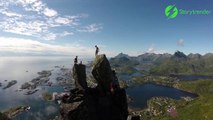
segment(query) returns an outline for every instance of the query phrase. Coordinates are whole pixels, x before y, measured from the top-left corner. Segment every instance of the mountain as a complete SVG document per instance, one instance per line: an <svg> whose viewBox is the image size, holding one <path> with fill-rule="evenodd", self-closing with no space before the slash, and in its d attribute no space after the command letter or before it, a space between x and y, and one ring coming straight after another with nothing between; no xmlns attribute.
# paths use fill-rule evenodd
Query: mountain
<svg viewBox="0 0 213 120"><path fill-rule="evenodd" d="M138 69L142 69L147 71L151 74L163 75L176 74L199 74L204 75L202 74L209 75L213 75L213 55L212 53L208 53L204 55L199 54L197 53L195 54L191 53L187 55L180 51L176 51L173 55L167 53L161 54L149 53L145 53L135 57L131 57L126 54L121 53L116 56L115 57L110 59L110 63L112 64L112 67L116 67L122 69L126 68L125 69L133 67L137 67Z"/></svg>
<svg viewBox="0 0 213 120"><path fill-rule="evenodd" d="M187 56L182 52L178 51L174 53L171 58L166 60L157 66L153 67L150 71L151 74L167 75L172 74L198 74L203 75L203 74L207 75L211 75L213 72L213 55L210 54L206 56L206 55L203 56L199 54L192 54L192 53Z"/></svg>
<svg viewBox="0 0 213 120"><path fill-rule="evenodd" d="M119 59L120 58L128 58L130 57L126 54L120 53L118 55L113 58L115 58Z"/></svg>
<svg viewBox="0 0 213 120"><path fill-rule="evenodd" d="M109 60L110 62L113 67L120 67L128 65L128 66L131 65L131 66L139 64L136 60L132 59L135 57L131 57L126 54L120 53L118 55L114 57Z"/></svg>

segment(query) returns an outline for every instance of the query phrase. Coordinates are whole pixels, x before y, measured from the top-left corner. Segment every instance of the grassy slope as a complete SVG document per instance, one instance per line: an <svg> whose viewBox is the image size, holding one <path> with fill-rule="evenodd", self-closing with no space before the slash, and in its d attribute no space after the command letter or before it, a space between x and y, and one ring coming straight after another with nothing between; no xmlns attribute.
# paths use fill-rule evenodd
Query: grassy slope
<svg viewBox="0 0 213 120"><path fill-rule="evenodd" d="M172 59L167 60L163 62L159 65L153 67L150 71L151 74L163 75L167 75L171 73L177 73L186 74L190 74L207 75L212 75L213 73L213 66L212 62L213 60L213 56L212 58L204 59L206 60L200 59L198 60L176 61Z"/></svg>
<svg viewBox="0 0 213 120"><path fill-rule="evenodd" d="M178 108L178 111L179 115L178 119L183 119L200 120L213 120L213 80L199 80L197 81L185 81L181 82L180 87L182 89L196 93L200 96L199 97L184 107Z"/></svg>
<svg viewBox="0 0 213 120"><path fill-rule="evenodd" d="M177 106L178 117L174 119L175 118L171 118L167 115L151 118L152 120L156 120L160 119L165 120L171 120L169 119L176 120L213 120L213 80L198 80L196 81L184 81L180 82L180 84L179 88L185 90L190 91L194 93L196 93L200 96L198 98L186 104L182 105L180 104L184 104L181 101L177 102Z"/></svg>

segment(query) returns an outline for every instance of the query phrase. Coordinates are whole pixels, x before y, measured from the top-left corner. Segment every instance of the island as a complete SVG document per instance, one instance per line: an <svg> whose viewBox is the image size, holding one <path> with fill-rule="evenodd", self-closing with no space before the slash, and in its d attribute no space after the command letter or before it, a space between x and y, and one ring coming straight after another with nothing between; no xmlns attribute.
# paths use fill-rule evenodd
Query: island
<svg viewBox="0 0 213 120"><path fill-rule="evenodd" d="M5 89L9 88L17 83L17 80L13 80L9 82L8 82L7 86L3 87L3 89ZM1 86L1 85L0 84L0 86Z"/></svg>

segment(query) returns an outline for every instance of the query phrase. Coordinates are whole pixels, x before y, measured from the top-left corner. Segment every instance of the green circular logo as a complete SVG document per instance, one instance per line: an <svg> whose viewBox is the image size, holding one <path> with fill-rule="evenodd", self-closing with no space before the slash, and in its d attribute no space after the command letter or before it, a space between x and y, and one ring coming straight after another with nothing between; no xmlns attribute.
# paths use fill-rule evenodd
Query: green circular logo
<svg viewBox="0 0 213 120"><path fill-rule="evenodd" d="M178 10L176 6L174 5L170 5L166 7L165 11L165 15L170 19L175 18L178 14Z"/></svg>

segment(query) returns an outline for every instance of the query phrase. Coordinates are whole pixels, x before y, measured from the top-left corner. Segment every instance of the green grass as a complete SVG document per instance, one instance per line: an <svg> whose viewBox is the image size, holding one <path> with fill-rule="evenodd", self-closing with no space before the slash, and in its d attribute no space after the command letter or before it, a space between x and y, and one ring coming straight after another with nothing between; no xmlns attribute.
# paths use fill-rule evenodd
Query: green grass
<svg viewBox="0 0 213 120"><path fill-rule="evenodd" d="M178 88L183 90L198 94L198 97L193 100L189 102L186 101L182 99L180 100L174 100L177 102L174 102L176 107L177 112L178 114L176 118L172 118L165 113L165 114L157 116L147 116L143 114L142 113L141 119L144 120L213 120L213 80L198 80L194 81L183 81L179 82ZM159 108L159 110L163 110L163 108Z"/></svg>
<svg viewBox="0 0 213 120"><path fill-rule="evenodd" d="M179 114L177 119L184 120L186 119L191 120L213 120L213 80L198 80L196 81L184 81L180 82L180 86L179 87L184 90L190 91L198 94L199 96L198 98L184 106L177 109Z"/></svg>
<svg viewBox="0 0 213 120"><path fill-rule="evenodd" d="M43 99L48 101L52 100L52 93L47 92L43 92L45 93L42 93Z"/></svg>

